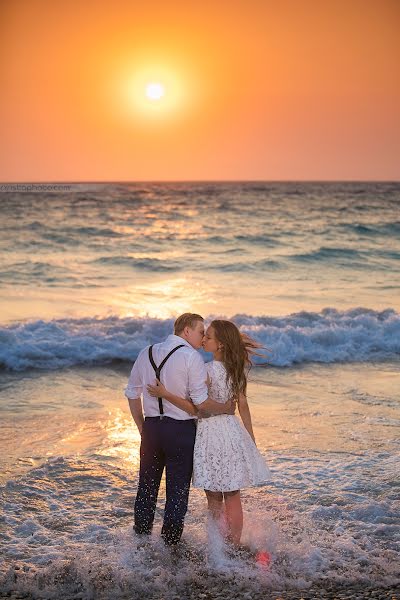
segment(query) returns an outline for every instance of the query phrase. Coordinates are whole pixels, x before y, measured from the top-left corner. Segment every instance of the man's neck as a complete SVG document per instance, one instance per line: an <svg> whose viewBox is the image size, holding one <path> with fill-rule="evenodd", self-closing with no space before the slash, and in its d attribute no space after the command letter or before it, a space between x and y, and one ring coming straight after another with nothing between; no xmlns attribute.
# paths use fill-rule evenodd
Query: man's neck
<svg viewBox="0 0 400 600"><path fill-rule="evenodd" d="M183 340L188 344L194 349L195 349L186 338L182 335L178 334L173 334L175 335Z"/></svg>

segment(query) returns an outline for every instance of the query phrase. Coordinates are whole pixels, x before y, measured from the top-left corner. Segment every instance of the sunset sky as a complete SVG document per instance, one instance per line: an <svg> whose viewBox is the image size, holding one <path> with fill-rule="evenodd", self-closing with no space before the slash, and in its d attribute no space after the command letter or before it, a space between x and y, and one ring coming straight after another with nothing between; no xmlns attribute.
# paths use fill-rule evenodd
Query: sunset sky
<svg viewBox="0 0 400 600"><path fill-rule="evenodd" d="M0 181L199 180L272 180L400 179L400 2L396 0L243 0L161 1L3 0L0 5ZM147 97L148 84L155 84Z"/></svg>

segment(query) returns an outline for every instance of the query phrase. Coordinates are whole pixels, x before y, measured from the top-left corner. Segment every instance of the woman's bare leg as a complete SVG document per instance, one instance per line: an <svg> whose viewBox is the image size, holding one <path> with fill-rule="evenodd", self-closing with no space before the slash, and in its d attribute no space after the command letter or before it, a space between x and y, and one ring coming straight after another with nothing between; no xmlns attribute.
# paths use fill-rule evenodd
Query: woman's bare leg
<svg viewBox="0 0 400 600"><path fill-rule="evenodd" d="M229 492L223 492L225 504L227 522L229 530L228 538L231 543L236 546L239 546L243 527L243 514L240 494L240 490Z"/></svg>
<svg viewBox="0 0 400 600"><path fill-rule="evenodd" d="M207 497L208 505L208 509L210 517L217 522L221 520L223 508L223 496L222 492L214 492L206 490L205 491Z"/></svg>
<svg viewBox="0 0 400 600"><path fill-rule="evenodd" d="M209 524L212 528L211 531L215 527L222 537L225 537L226 532L226 528L223 501L223 496L222 492L213 492L206 490L205 491L207 497L208 505Z"/></svg>

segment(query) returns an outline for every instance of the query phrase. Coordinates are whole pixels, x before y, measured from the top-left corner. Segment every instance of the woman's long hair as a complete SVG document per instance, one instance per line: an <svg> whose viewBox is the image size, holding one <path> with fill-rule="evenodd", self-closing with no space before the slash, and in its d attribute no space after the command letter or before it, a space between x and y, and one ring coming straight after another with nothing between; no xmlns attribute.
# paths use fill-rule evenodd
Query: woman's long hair
<svg viewBox="0 0 400 600"><path fill-rule="evenodd" d="M217 341L222 344L222 360L227 372L227 383L230 388L231 392L233 398L238 399L240 393L246 394L247 384L247 375L252 365L252 356L261 356L265 358L264 354L257 351L264 347L246 334L240 332L236 325L230 321L224 320L214 320L209 324L214 330Z"/></svg>

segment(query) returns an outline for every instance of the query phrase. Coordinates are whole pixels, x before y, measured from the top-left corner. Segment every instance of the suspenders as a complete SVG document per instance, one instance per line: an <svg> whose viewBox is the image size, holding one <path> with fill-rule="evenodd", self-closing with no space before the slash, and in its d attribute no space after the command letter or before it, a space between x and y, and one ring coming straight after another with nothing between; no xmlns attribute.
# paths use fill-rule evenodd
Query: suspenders
<svg viewBox="0 0 400 600"><path fill-rule="evenodd" d="M163 360L159 366L157 367L154 361L152 351L153 346L149 346L149 359L152 366L155 372L157 380L160 380L160 374L163 367L172 354L180 348L185 346L181 344L171 350ZM160 415L161 419L164 415L162 399L160 396L158 399Z"/></svg>

